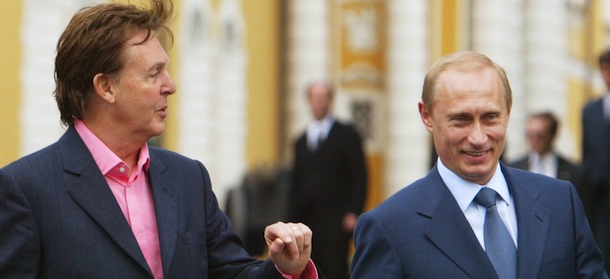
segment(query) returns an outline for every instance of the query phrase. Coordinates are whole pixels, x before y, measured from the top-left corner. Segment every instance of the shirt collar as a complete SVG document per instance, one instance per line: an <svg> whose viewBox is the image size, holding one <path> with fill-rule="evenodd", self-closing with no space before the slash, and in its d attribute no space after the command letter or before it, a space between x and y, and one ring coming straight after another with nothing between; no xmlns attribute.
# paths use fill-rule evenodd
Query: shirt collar
<svg viewBox="0 0 610 279"><path fill-rule="evenodd" d="M546 164L550 164L555 162L557 158L557 157L553 152L549 152L541 156L537 153L532 151L529 155L530 164L537 164L535 163L541 164L539 163Z"/></svg>
<svg viewBox="0 0 610 279"><path fill-rule="evenodd" d="M474 199L480 190L482 186L489 187L496 191L509 206L511 202L507 183L501 171L500 163L498 163L494 174L487 185L480 185L466 180L460 177L445 166L440 158L438 160L437 167L439 174L446 185L456 200L463 213Z"/></svg>
<svg viewBox="0 0 610 279"><path fill-rule="evenodd" d="M319 120L312 120L308 126L308 132L311 134L322 134L324 138L327 136L330 129L335 120L333 116L331 114L327 114L323 119Z"/></svg>
<svg viewBox="0 0 610 279"><path fill-rule="evenodd" d="M74 123L74 126L77 132L89 150L102 174L106 175L114 168L121 163L125 164L122 160L103 143L82 121L77 119ZM148 146L146 142L140 149L137 167L139 169L148 170L150 159Z"/></svg>

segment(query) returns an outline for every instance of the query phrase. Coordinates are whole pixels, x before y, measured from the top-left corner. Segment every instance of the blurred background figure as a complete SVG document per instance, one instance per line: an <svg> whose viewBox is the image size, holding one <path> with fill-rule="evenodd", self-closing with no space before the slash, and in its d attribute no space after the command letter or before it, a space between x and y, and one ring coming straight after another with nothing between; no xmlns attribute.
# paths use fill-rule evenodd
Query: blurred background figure
<svg viewBox="0 0 610 279"><path fill-rule="evenodd" d="M351 237L358 217L362 212L366 195L367 179L367 172L361 137L352 126L337 121L330 112L333 98L333 85L325 82L313 82L307 88L307 97L314 120L307 125L307 130L299 137L294 146L295 155L293 171L293 187L291 197L292 219L299 220L308 225L315 231L313 238L316 248L313 252L313 259L327 278L338 279L348 279L348 255Z"/></svg>
<svg viewBox="0 0 610 279"><path fill-rule="evenodd" d="M522 169L560 179L571 181L581 191L583 177L581 167L564 157L554 150L554 141L556 137L559 126L559 122L555 116L550 112L540 112L528 116L526 127L526 136L528 148L528 153L509 163L509 166Z"/></svg>
<svg viewBox="0 0 610 279"><path fill-rule="evenodd" d="M593 230L599 245L606 258L606 270L610 269L610 190L610 89L610 48L601 54L598 61L602 77L607 88L602 96L586 104L582 112L582 145L583 163L586 169L588 182L588 186L591 197L592 216L590 218Z"/></svg>

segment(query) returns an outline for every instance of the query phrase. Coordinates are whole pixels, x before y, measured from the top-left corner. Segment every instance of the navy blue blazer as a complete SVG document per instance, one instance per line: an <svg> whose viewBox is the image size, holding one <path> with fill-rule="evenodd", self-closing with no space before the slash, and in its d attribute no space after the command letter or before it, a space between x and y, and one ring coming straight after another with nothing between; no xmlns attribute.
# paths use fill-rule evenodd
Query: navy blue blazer
<svg viewBox="0 0 610 279"><path fill-rule="evenodd" d="M591 214L591 221L595 234L597 240L601 247L603 253L610 258L610 176L608 172L610 168L610 123L605 119L604 112L604 99L600 98L586 104L582 112L582 149L583 153L582 162L585 167L587 181L585 192L588 198L587 202L589 206ZM606 268L610 270L610 260L606 258Z"/></svg>
<svg viewBox="0 0 610 279"><path fill-rule="evenodd" d="M573 163L566 158L560 155L561 154L554 153L557 159L557 166L556 170L558 179L567 180L571 182L576 186L578 190L583 183L583 172L582 168L578 165ZM528 171L530 167L529 157L530 156L526 154L507 164L510 167L521 169Z"/></svg>
<svg viewBox="0 0 610 279"><path fill-rule="evenodd" d="M497 277L492 265L453 196L442 180L435 166L426 177L401 190L377 207L361 216L357 224L354 238L356 249L352 265L352 278L475 278L488 279ZM518 226L518 278L608 278L604 270L602 256L594 240L577 193L571 183L517 169L507 168L502 164L502 170L515 203Z"/></svg>
<svg viewBox="0 0 610 279"><path fill-rule="evenodd" d="M152 278L152 274L128 224L94 159L72 126L56 143L0 169L0 278ZM151 147L149 174L158 225L162 264L165 278L282 278L271 261L258 261L251 258L242 247L241 241L233 231L228 219L218 206L216 198L212 191L208 173L201 163L169 151Z"/></svg>
<svg viewBox="0 0 610 279"><path fill-rule="evenodd" d="M583 141L582 145L583 163L587 169L588 181L592 191L596 194L602 193L608 193L607 188L605 192L601 188L606 188L610 182L608 180L608 169L610 166L610 127L604 117L603 98L587 103L583 110L582 117L582 121Z"/></svg>

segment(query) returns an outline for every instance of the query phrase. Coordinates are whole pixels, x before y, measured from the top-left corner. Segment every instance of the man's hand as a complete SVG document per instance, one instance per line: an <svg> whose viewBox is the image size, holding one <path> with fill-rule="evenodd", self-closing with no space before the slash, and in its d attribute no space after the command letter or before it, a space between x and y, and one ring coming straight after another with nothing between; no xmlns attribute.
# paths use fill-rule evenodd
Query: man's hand
<svg viewBox="0 0 610 279"><path fill-rule="evenodd" d="M343 227L344 231L349 233L353 233L356 224L358 219L358 215L354 213L346 213L343 219Z"/></svg>
<svg viewBox="0 0 610 279"><path fill-rule="evenodd" d="M312 232L309 227L301 223L289 223L277 222L277 223L267 226L264 233L264 236L269 249L269 257L278 268L283 272L291 275L295 278L300 278L301 274L309 262L311 254Z"/></svg>

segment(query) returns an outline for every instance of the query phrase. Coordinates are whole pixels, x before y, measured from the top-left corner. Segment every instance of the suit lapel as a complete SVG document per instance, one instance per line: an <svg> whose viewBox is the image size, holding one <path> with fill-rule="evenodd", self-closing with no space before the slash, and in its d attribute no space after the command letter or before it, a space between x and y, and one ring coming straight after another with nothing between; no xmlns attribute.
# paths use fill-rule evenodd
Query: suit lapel
<svg viewBox="0 0 610 279"><path fill-rule="evenodd" d="M111 238L142 266L145 270L151 272L135 238L116 200L103 176L86 146L72 125L58 143L64 169L68 174L66 177L67 188L69 193L80 206L109 234Z"/></svg>
<svg viewBox="0 0 610 279"><path fill-rule="evenodd" d="M537 202L540 194L535 187L529 187L528 182L517 176L513 176L511 172L506 168L502 167L502 171L505 177L515 204L518 226L518 278L529 278L538 273L543 254L551 216L551 212Z"/></svg>
<svg viewBox="0 0 610 279"><path fill-rule="evenodd" d="M455 199L438 174L436 166L427 177L425 182L426 186L422 188L422 201L418 207L418 213L431 218L431 221L425 231L426 236L448 257L466 273L472 278L497 278L494 268L479 243L463 213L459 207Z"/></svg>
<svg viewBox="0 0 610 279"><path fill-rule="evenodd" d="M177 207L176 194L173 188L170 187L172 182L165 172L165 166L152 147L150 150L151 162L149 169L149 176L152 187L158 230L163 268L164 272L168 271L174 255L177 237Z"/></svg>

